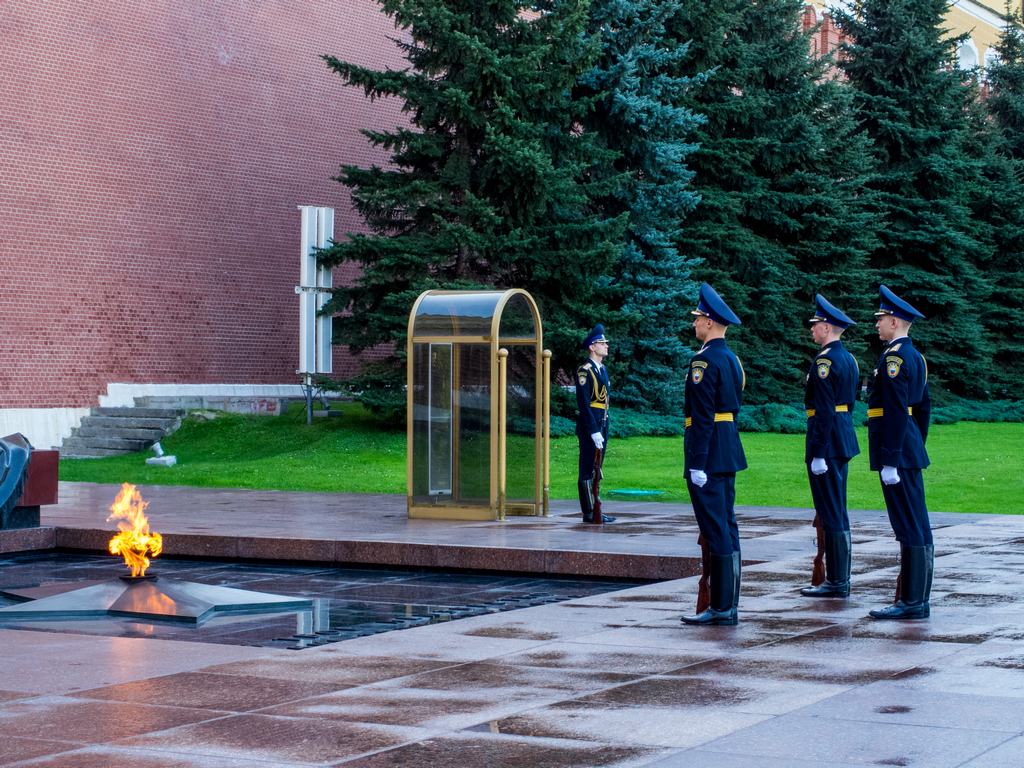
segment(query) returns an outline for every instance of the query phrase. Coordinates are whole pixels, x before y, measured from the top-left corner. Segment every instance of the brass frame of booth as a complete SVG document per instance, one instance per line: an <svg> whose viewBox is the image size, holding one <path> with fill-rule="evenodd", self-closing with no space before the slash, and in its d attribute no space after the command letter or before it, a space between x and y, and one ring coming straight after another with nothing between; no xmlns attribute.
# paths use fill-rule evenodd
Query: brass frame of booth
<svg viewBox="0 0 1024 768"><path fill-rule="evenodd" d="M549 396L551 351L543 349L542 325L535 300L522 288L499 291L426 291L417 298L410 313L408 325L407 384L407 509L409 518L420 518L505 521L507 515L549 516L550 400ZM507 498L508 374L510 348L532 347L534 402L534 480L532 497ZM461 400L472 397L462 383L460 362L468 351L479 359L482 346L488 347L486 429L479 429L481 439L486 432L489 439L488 498L465 498L461 491L461 442L464 429L460 424ZM430 475L434 460L430 441L434 422L448 418L440 427L448 433L448 467L447 490L434 491ZM533 320L533 334L501 336L503 313L513 300L521 312L523 299L528 305ZM436 409L430 400L433 395L434 346L451 347L444 350L450 372L437 390L439 398L451 398ZM427 493L422 493L424 470L427 475ZM460 308L478 313L460 315ZM420 449L426 439L426 458ZM426 405L416 400L428 397ZM423 379L425 364L427 381ZM426 470L419 464L426 461Z"/></svg>

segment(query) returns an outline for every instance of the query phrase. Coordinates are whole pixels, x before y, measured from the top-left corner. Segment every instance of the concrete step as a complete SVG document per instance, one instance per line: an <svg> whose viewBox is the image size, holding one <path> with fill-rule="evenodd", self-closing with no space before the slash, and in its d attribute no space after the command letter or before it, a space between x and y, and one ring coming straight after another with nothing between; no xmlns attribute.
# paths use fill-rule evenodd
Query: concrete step
<svg viewBox="0 0 1024 768"><path fill-rule="evenodd" d="M83 420L82 426L78 427L74 432L74 437L82 437L119 438L155 442L166 436L164 430L151 428L150 429L138 428L107 427L96 425L93 420Z"/></svg>
<svg viewBox="0 0 1024 768"><path fill-rule="evenodd" d="M71 437L65 439L60 452L61 458L79 458L120 455L142 451L180 428L185 411L179 409L159 408L111 408L99 407L91 409L91 415L84 418Z"/></svg>
<svg viewBox="0 0 1024 768"><path fill-rule="evenodd" d="M67 459L95 458L111 456L124 455L127 451L98 448L76 447L69 447L63 444L60 450L60 459ZM66 438L65 441L70 440L72 438Z"/></svg>
<svg viewBox="0 0 1024 768"><path fill-rule="evenodd" d="M163 430L168 433L181 424L176 419L156 418L117 417L105 416L91 416L83 419L82 424L84 426L120 429L140 429Z"/></svg>
<svg viewBox="0 0 1024 768"><path fill-rule="evenodd" d="M62 447L76 450L80 448L92 448L118 451L122 453L138 452L149 446L150 442L146 440L126 439L114 437L86 437L72 436L64 440Z"/></svg>
<svg viewBox="0 0 1024 768"><path fill-rule="evenodd" d="M162 419L179 419L185 414L185 410L168 408L140 408L126 407L120 408L96 407L91 409L91 416L112 417L151 418Z"/></svg>

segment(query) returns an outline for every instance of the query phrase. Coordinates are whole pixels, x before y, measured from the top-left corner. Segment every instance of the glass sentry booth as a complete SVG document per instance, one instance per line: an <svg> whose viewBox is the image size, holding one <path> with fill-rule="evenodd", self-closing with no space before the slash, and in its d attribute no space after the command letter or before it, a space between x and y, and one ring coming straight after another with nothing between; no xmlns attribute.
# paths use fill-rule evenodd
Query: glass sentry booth
<svg viewBox="0 0 1024 768"><path fill-rule="evenodd" d="M408 517L481 520L504 520L507 515L548 515L550 351L542 350L542 327L536 304L526 290L514 289L501 291L427 291L418 297L410 314L408 332L407 395L407 499Z"/></svg>

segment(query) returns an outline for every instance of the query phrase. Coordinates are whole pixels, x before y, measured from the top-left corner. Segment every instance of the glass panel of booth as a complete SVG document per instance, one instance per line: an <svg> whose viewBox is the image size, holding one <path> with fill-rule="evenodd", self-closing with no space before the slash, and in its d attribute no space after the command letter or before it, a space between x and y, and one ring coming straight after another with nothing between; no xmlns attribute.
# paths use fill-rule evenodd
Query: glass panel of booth
<svg viewBox="0 0 1024 768"><path fill-rule="evenodd" d="M493 319L497 306L505 293L500 291L470 292L450 291L431 291L421 299L417 308L412 330L414 337L490 337Z"/></svg>
<svg viewBox="0 0 1024 768"><path fill-rule="evenodd" d="M535 340L537 336L537 328L532 307L526 296L520 292L510 296L501 310L499 333L499 346L505 346L505 340Z"/></svg>
<svg viewBox="0 0 1024 768"><path fill-rule="evenodd" d="M508 350L506 394L506 499L510 502L515 501L533 503L537 493L539 452L539 435L537 427L538 410L537 367L537 354L535 345L502 345Z"/></svg>
<svg viewBox="0 0 1024 768"><path fill-rule="evenodd" d="M409 516L473 519L503 518L503 514L546 514L546 506L541 504L542 468L543 378L541 362L541 329L536 307L529 295L519 290L499 291L429 291L420 296L409 319L408 406ZM506 349L504 391L499 385L499 349ZM505 466L504 494L500 492L499 467ZM504 409L504 430L496 419ZM502 431L505 435L504 452L499 450Z"/></svg>
<svg viewBox="0 0 1024 768"><path fill-rule="evenodd" d="M467 344L429 342L412 344L412 486L409 491L414 504L465 504L490 507L491 426L490 345L485 343Z"/></svg>

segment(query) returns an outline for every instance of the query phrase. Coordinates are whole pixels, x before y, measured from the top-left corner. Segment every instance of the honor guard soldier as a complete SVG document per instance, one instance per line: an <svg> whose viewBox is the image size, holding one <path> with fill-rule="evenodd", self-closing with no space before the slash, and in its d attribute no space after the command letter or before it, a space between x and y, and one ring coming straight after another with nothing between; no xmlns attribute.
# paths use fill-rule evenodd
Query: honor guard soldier
<svg viewBox="0 0 1024 768"><path fill-rule="evenodd" d="M928 617L934 558L933 540L925 500L922 471L930 464L925 447L930 417L930 399L926 361L914 347L909 335L911 324L924 316L884 285L880 287L881 309L876 313L878 334L885 345L869 385L868 406L868 428L870 469L880 472L883 493L891 526L901 546L900 571L895 604L869 613L877 619L916 619Z"/></svg>
<svg viewBox="0 0 1024 768"><path fill-rule="evenodd" d="M603 325L598 324L582 343L580 348L589 351L589 358L576 372L576 395L578 410L576 429L580 447L579 458L578 490L584 523L605 523L615 521L615 517L595 513L594 482L599 479L604 450L608 437L609 415L609 382L607 370L601 361L607 356L609 339L605 338Z"/></svg>
<svg viewBox="0 0 1024 768"><path fill-rule="evenodd" d="M741 406L745 377L739 360L726 344L724 336L729 325L739 325L741 321L712 288L704 282L701 288L693 326L696 338L704 344L690 362L685 389L684 414L686 418L684 445L687 486L701 534L708 548L706 567L710 584L710 607L692 616L682 616L683 623L699 625L737 625L740 587L740 543L734 508L735 498L735 474L747 467L735 419Z"/></svg>
<svg viewBox="0 0 1024 768"><path fill-rule="evenodd" d="M852 421L852 411L859 383L859 370L855 359L844 347L840 339L845 329L857 324L819 294L815 298L816 314L810 319L812 338L820 347L807 376L804 402L808 419L805 446L805 455L819 538L819 553L824 552L825 573L812 579L813 586L800 590L807 597L847 597L850 593L851 555L851 538L847 504L848 461L860 452Z"/></svg>

